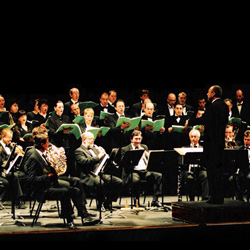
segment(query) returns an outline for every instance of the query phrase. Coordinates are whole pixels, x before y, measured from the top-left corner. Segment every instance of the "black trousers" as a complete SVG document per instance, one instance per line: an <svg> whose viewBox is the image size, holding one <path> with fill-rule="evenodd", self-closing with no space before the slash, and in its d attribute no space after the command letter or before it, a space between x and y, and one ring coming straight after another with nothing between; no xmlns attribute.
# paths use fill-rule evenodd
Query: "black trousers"
<svg viewBox="0 0 250 250"><path fill-rule="evenodd" d="M140 194L140 190L141 180L147 180L149 186L152 187L153 187L153 200L156 201L158 200L158 197L162 195L162 174L157 172L147 171L133 171L133 184L132 182L133 188L133 194L137 197L135 198L139 198ZM126 183L129 184L131 183L131 174L129 174Z"/></svg>
<svg viewBox="0 0 250 250"><path fill-rule="evenodd" d="M60 200L61 204L61 216L66 219L68 223L72 222L73 221L72 216L74 212L73 213L73 208L71 202L71 198L73 202L78 211L78 216L83 216L86 209L85 205L85 201L82 197L82 194L80 189L76 187L72 187L69 182L62 180L58 180L58 183L54 185L47 190L45 199L54 200Z"/></svg>

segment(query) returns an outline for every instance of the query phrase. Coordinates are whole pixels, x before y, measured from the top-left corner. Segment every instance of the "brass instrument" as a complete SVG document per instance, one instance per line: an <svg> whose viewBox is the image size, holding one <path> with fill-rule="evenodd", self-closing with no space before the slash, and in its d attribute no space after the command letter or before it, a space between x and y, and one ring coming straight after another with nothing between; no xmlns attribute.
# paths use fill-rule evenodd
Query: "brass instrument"
<svg viewBox="0 0 250 250"><path fill-rule="evenodd" d="M67 168L67 159L65 153L65 151L63 147L57 148L55 145L51 144L50 145L47 151L46 152L46 159L55 170L58 175L58 176L62 175L66 172Z"/></svg>
<svg viewBox="0 0 250 250"><path fill-rule="evenodd" d="M238 147L238 145L236 141L236 138L238 134L239 130L240 129L238 129L234 131L234 134L232 138L228 137L226 139L226 143L225 147L228 149L234 149Z"/></svg>

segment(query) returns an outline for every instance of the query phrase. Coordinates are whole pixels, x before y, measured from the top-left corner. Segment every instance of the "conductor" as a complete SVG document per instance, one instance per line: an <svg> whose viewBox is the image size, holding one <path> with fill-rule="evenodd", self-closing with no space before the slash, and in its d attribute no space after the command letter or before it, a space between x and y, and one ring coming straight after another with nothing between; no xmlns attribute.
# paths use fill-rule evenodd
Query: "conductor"
<svg viewBox="0 0 250 250"><path fill-rule="evenodd" d="M208 99L211 103L208 108L204 115L200 118L191 119L185 124L190 126L200 124L205 125L204 140L204 153L205 161L208 177L209 186L211 198L208 201L209 204L223 204L224 202L223 190L222 181L222 163L223 155L225 140L225 128L228 122L229 109L221 99L222 95L222 88L217 85L213 85L208 91Z"/></svg>

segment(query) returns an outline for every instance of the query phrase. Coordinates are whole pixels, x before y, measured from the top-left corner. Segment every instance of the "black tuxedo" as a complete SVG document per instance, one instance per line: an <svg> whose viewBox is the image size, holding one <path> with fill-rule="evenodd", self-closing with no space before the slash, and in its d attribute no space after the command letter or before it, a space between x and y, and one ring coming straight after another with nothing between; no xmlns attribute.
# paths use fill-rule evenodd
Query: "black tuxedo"
<svg viewBox="0 0 250 250"><path fill-rule="evenodd" d="M144 127L143 129L141 129L142 134L143 138L142 143L146 145L147 145L150 150L157 150L162 149L162 140L163 138L160 132L156 131L157 132L147 131L146 131ZM145 115L143 115L142 118L142 120L147 120L151 121L152 120L153 122L157 120L158 120L154 114L152 117L149 117Z"/></svg>
<svg viewBox="0 0 250 250"><path fill-rule="evenodd" d="M222 182L222 167L223 153L225 145L225 128L228 122L229 110L228 106L220 99L216 99L211 105L209 105L207 110L201 118L195 119L189 121L189 125L196 125L198 124L205 125L204 138L204 148L205 166L207 170L211 197L211 203L222 203L224 199L222 189L223 189Z"/></svg>
<svg viewBox="0 0 250 250"><path fill-rule="evenodd" d="M47 199L51 199L60 200L62 207L62 216L68 220L68 222L72 221L71 215L73 214L73 210L70 199L72 199L78 211L78 216L83 216L86 211L84 195L80 188L70 186L70 183L65 180L63 181L58 179L57 175L55 171L46 160L43 156L42 157L36 149L31 151L31 154L27 161L27 167L28 179L32 186L34 190L35 196L38 200L41 200L45 192L47 193L46 196ZM48 176L49 172L55 174L51 177Z"/></svg>
<svg viewBox="0 0 250 250"><path fill-rule="evenodd" d="M149 185L153 186L153 201L159 200L158 199L158 198L162 193L162 174L157 172L147 171L136 171L136 169L133 173L133 191L136 198L139 198L140 194L140 181L141 179L145 179L147 180ZM133 150L132 145L133 144L129 144L121 149L121 160L123 159L127 151L129 151ZM123 179L126 184L128 184L131 182L131 174L127 173L124 170ZM142 144L140 146L147 151L148 151L148 147L146 145Z"/></svg>
<svg viewBox="0 0 250 250"><path fill-rule="evenodd" d="M181 115L179 118L180 118L180 121L177 120L178 117L174 115L175 116L170 116L165 122L165 126L166 130L165 135L165 141L164 148L166 149L170 149L182 147L185 145L187 145L189 142L189 138L188 134L184 133L174 132L174 131L170 133L168 131L169 128L175 125L180 126L184 126L188 118L189 117Z"/></svg>
<svg viewBox="0 0 250 250"><path fill-rule="evenodd" d="M14 171L14 182L13 186L14 190L14 197L16 200L16 201L20 200L23 195L23 193L21 185L21 180L24 175L24 173L20 171L16 171L15 173ZM11 172L5 177L0 177L0 181L2 181L2 183L3 187L0 187L0 200L2 200L4 196L6 191L9 187L9 183L11 180L12 174ZM4 148L0 142L0 176L1 174L4 168L2 168L7 160L8 160L9 156ZM11 160L15 160L14 159L16 155L15 154Z"/></svg>
<svg viewBox="0 0 250 250"><path fill-rule="evenodd" d="M109 135L109 145L111 146L111 150L114 148L121 148L127 145L130 141L130 136L132 132L133 131L128 131L128 132L121 130L121 128L120 127L116 127L117 122L119 118L119 117L116 112L113 115L108 117L107 122L107 126L111 128L108 135Z"/></svg>
<svg viewBox="0 0 250 250"><path fill-rule="evenodd" d="M95 194L96 191L97 198L100 202L104 202L106 198L109 201L116 200L123 184L121 179L115 176L112 176L112 183L111 182L111 176L108 174L102 174L100 180L100 176L94 177L93 173L99 165L101 161L98 156L99 152L94 146L92 149L92 155L89 149L82 145L75 151L75 158L77 165L77 169L79 172L80 178L83 184L89 187ZM104 183L112 185L112 197L110 197L110 192Z"/></svg>
<svg viewBox="0 0 250 250"><path fill-rule="evenodd" d="M190 165L186 165L188 166L185 166L185 170L181 172L181 187L184 187L189 195L191 201L194 201L195 191L195 187L196 189L198 185L196 185L195 181L197 180L201 183L202 196L203 201L209 197L209 187L207 175L207 172L204 166L202 165L198 166L200 167L195 166L195 167L190 169L191 171L190 173L189 170ZM191 147L189 144L188 146L184 146L184 148L189 148ZM199 148L203 148L200 144L198 147Z"/></svg>
<svg viewBox="0 0 250 250"><path fill-rule="evenodd" d="M245 100L242 105L241 112L240 114L238 108L237 103L234 103L233 105L232 112L232 116L234 117L238 117L242 119L242 121L247 122L248 125L250 125L250 117L249 113L250 114L249 110L250 108L250 104L248 104Z"/></svg>
<svg viewBox="0 0 250 250"><path fill-rule="evenodd" d="M93 108L94 112L95 112L95 116L100 116L101 111L103 111L104 113L105 108L107 108L107 112L110 113L114 113L116 112L115 108L108 103L107 107L103 107L100 103L98 106L97 106Z"/></svg>

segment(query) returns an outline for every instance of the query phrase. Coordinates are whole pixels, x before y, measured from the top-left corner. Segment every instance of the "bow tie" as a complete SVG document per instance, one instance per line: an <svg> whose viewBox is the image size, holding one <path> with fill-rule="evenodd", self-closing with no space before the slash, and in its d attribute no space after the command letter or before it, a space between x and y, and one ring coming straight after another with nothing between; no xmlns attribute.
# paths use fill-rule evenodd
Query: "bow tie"
<svg viewBox="0 0 250 250"><path fill-rule="evenodd" d="M241 103L240 105L238 102L237 106L242 106L244 104Z"/></svg>

